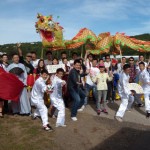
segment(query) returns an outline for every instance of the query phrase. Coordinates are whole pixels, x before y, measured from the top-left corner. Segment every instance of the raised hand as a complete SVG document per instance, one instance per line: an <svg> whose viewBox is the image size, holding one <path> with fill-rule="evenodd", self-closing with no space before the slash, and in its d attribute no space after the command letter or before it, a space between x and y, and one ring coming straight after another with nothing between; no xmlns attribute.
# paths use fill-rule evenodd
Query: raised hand
<svg viewBox="0 0 150 150"><path fill-rule="evenodd" d="M17 44L18 49L21 45L21 43L17 43Z"/></svg>

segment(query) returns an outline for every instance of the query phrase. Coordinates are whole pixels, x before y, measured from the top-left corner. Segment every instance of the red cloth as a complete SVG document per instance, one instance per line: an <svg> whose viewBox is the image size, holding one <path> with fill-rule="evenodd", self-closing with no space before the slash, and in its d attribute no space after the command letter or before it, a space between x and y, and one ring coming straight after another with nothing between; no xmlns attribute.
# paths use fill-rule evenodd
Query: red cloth
<svg viewBox="0 0 150 150"><path fill-rule="evenodd" d="M35 75L31 74L27 76L27 84L28 86L33 87L35 80L34 76Z"/></svg>
<svg viewBox="0 0 150 150"><path fill-rule="evenodd" d="M0 98L4 100L7 100L18 101L21 93L23 89L24 85L16 76L10 73L8 73L5 71L4 70L1 66L0 68Z"/></svg>

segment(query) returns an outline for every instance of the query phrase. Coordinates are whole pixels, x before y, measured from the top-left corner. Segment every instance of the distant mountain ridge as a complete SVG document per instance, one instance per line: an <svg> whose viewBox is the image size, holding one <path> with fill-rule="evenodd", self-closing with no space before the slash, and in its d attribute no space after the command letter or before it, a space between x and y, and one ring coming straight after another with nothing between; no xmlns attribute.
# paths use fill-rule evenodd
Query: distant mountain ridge
<svg viewBox="0 0 150 150"><path fill-rule="evenodd" d="M28 42L26 43L22 43L21 48L23 52L24 56L27 52L36 51L39 58L41 55L42 46L42 42ZM0 45L0 52L5 52L9 55L12 55L13 53L17 53L16 44L17 43L11 43L13 44L8 44ZM137 35L133 36L129 36L140 40L149 41L150 41L150 33L146 33L144 34ZM124 56L125 55L136 55L140 53L136 51L128 48L127 47L123 47L125 48L122 48ZM71 51L76 51L80 56L81 48L78 48ZM54 54L54 56L60 56L60 52L56 53L58 52L53 52ZM66 50L69 55L70 55L70 52L67 50ZM46 49L43 50L46 51Z"/></svg>

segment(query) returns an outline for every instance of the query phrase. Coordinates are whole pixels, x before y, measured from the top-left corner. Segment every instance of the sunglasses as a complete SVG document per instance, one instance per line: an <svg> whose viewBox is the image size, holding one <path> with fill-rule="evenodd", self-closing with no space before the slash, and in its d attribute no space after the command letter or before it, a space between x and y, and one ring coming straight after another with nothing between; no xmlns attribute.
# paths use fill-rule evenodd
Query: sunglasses
<svg viewBox="0 0 150 150"><path fill-rule="evenodd" d="M128 60L131 61L135 61L133 60Z"/></svg>
<svg viewBox="0 0 150 150"><path fill-rule="evenodd" d="M28 57L33 58L31 57L33 56L27 55L29 56L25 56Z"/></svg>
<svg viewBox="0 0 150 150"><path fill-rule="evenodd" d="M107 58L105 59L109 59L111 58Z"/></svg>

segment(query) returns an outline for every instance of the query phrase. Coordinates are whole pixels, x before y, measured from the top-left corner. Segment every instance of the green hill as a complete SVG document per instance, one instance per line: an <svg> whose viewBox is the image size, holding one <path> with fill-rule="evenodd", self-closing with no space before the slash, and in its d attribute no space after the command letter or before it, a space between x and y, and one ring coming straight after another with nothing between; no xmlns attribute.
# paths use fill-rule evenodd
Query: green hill
<svg viewBox="0 0 150 150"><path fill-rule="evenodd" d="M36 42L32 43L22 43L21 49L22 49L24 56L27 52L36 51L39 58L41 55L42 47L42 43L40 42ZM6 52L10 57L13 53L17 53L16 44L16 43L12 44L8 44L0 45L0 52ZM127 47L123 47L122 50L124 55L137 55L140 53L138 52L133 50ZM140 40L150 41L150 34L146 33L147 34L144 34L132 36L133 37ZM71 52L67 50L65 51L67 52L70 57L71 55L71 53L75 51L79 53L80 54L82 50L82 47L80 47L80 48L72 50L71 51ZM54 56L58 56L58 58L60 54L60 50L59 52L53 52ZM44 49L44 53L46 50L47 49Z"/></svg>

